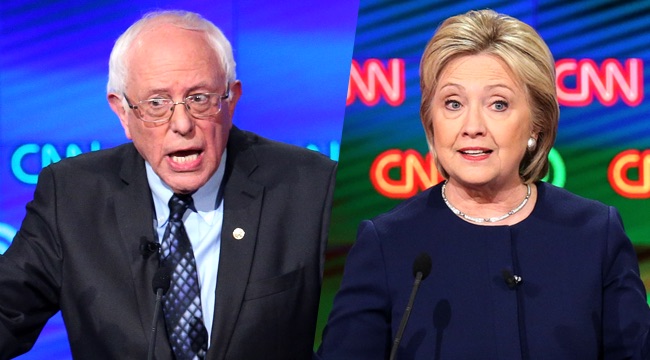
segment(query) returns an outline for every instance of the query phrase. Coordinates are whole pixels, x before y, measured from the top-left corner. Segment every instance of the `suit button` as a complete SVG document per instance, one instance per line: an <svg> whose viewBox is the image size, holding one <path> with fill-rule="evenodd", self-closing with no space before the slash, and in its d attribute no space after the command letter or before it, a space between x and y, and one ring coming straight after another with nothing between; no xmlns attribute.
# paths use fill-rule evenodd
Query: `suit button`
<svg viewBox="0 0 650 360"><path fill-rule="evenodd" d="M234 230L233 231L233 236L236 240L240 240L244 238L245 234L245 232L241 227L240 229L239 227Z"/></svg>

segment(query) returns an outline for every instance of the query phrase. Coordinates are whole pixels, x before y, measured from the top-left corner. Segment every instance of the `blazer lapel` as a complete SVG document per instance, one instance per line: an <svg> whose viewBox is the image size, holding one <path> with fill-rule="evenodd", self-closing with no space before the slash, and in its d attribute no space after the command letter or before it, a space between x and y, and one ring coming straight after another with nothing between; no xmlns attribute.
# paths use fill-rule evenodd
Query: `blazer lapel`
<svg viewBox="0 0 650 360"><path fill-rule="evenodd" d="M224 359L232 337L242 304L253 260L262 205L264 190L263 186L250 180L250 174L257 168L257 160L244 133L233 127L230 134L225 177L224 200L224 215L221 239L221 250L216 293L215 312L212 329L211 344L207 358L212 359Z"/></svg>
<svg viewBox="0 0 650 360"><path fill-rule="evenodd" d="M130 258L130 269L133 281L133 290L136 295L137 306L144 337L148 344L150 333L151 323L154 313L155 295L152 289L152 281L154 274L158 267L158 254L143 255L140 246L143 242L156 241L153 226L153 206L151 195L146 176L144 161L132 144L128 150L119 175L126 186L114 194L114 201L115 213L121 236L119 241L124 251ZM158 329L156 342L157 358L164 358L169 348L168 342L165 332L164 323L161 319L158 324Z"/></svg>

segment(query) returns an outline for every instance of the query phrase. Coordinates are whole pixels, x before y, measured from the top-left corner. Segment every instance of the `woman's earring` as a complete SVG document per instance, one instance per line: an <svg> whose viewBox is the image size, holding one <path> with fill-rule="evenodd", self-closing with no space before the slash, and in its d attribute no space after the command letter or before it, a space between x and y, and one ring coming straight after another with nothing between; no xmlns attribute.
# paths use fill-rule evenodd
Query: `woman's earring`
<svg viewBox="0 0 650 360"><path fill-rule="evenodd" d="M532 137L528 139L527 146L528 151L532 152L533 151L535 150L537 143L536 139Z"/></svg>

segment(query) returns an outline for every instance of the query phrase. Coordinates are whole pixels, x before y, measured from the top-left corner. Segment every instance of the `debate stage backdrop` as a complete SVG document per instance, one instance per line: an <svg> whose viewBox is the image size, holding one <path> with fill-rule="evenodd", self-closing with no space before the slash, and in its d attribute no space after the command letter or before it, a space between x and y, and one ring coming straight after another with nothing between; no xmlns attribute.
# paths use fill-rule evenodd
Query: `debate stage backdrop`
<svg viewBox="0 0 650 360"><path fill-rule="evenodd" d="M650 125L650 100L645 100L646 62L650 61L650 3L646 1L455 1L389 1L361 0L354 39L357 3L353 0L260 2L256 1L161 0L27 1L0 1L0 185L0 252L5 251L24 215L24 204L31 199L37 174L45 164L83 152L110 147L126 141L118 120L105 102L107 61L114 39L144 12L159 8L182 8L199 12L218 25L232 42L244 93L235 116L234 124L272 138L312 148L340 160L318 333L318 339L341 276L345 255L354 238L359 221L390 209L402 199L435 183L437 174L426 158L427 148L419 118L418 64L425 45L442 19L471 9L491 8L517 17L535 27L548 43L558 62L561 106L560 128L548 180L574 192L618 207L638 253L646 286L650 277L650 225L648 221L650 188ZM70 359L63 321L57 315L46 327L33 350L19 359ZM339 137L344 110L346 114L342 146Z"/></svg>
<svg viewBox="0 0 650 360"><path fill-rule="evenodd" d="M645 93L645 86L650 78L646 68L650 62L650 2L537 0L533 1L402 1L361 0L356 33L336 187L325 282L319 319L319 335L339 284L346 252L354 241L358 222L389 210L405 198L439 182L435 167L429 162L427 144L419 117L419 62L426 44L444 18L474 9L488 8L516 17L534 27L546 41L555 57L561 112L557 140L551 156L551 170L547 180L580 195L617 207L620 211L627 231L637 251L646 288L650 288L650 151L650 102Z"/></svg>
<svg viewBox="0 0 650 360"><path fill-rule="evenodd" d="M0 130L0 253L5 252L25 213L25 205L32 197L37 176L42 167L66 157L93 150L111 147L127 141L118 119L109 108L105 94L109 54L117 37L146 12L158 9L182 9L198 12L221 28L233 45L238 77L243 83L243 94L236 111L234 123L241 128L254 131L269 138L311 148L337 159L358 4L356 0L329 0L326 7L316 1L294 0L275 2L228 0L138 0L48 0L37 1L3 0L0 4ZM46 326L33 350L19 359L70 359L69 347L61 317L57 314Z"/></svg>

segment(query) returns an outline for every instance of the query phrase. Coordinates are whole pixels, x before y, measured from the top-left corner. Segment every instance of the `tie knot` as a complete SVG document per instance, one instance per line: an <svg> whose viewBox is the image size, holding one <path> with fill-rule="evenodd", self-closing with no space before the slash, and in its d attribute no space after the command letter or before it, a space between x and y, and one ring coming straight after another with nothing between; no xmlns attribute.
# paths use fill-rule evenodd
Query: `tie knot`
<svg viewBox="0 0 650 360"><path fill-rule="evenodd" d="M178 194L174 193L170 199L168 204L170 211L170 219L181 219L183 215L188 208L193 208L193 200L190 194Z"/></svg>

